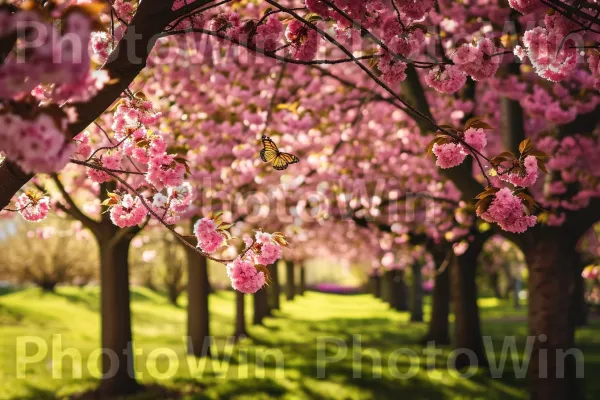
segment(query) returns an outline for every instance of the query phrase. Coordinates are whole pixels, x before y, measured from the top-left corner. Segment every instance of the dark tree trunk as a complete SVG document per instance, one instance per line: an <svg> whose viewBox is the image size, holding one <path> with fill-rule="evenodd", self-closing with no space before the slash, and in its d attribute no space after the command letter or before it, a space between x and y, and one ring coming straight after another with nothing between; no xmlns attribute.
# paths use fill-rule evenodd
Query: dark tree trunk
<svg viewBox="0 0 600 400"><path fill-rule="evenodd" d="M421 265L420 263L414 263L412 266L412 281L411 300L410 304L411 308L411 322L423 322L423 287Z"/></svg>
<svg viewBox="0 0 600 400"><path fill-rule="evenodd" d="M187 353L197 357L210 356L210 334L209 293L209 280L208 276L207 259L196 252L186 247L188 270L188 280L187 289L188 295L187 318Z"/></svg>
<svg viewBox="0 0 600 400"><path fill-rule="evenodd" d="M535 231L534 241L523 248L529 268L529 325L530 333L535 339L528 372L532 386L531 398L535 400L550 399L562 400L581 399L581 393L576 378L576 365L574 357L568 356L563 359L556 356L558 351L564 352L575 347L574 334L574 325L572 315L572 301L575 284L574 259L575 244L569 237L569 232L559 228L544 227ZM561 377L556 371L563 372Z"/></svg>
<svg viewBox="0 0 600 400"><path fill-rule="evenodd" d="M43 292L52 293L54 293L56 288L57 282L55 282L46 280L39 283L39 287L41 288Z"/></svg>
<svg viewBox="0 0 600 400"><path fill-rule="evenodd" d="M294 300L295 294L295 286L294 265L294 261L286 261L286 299L289 301Z"/></svg>
<svg viewBox="0 0 600 400"><path fill-rule="evenodd" d="M389 286L388 291L389 299L389 303L392 308L398 311L408 311L408 289L404 279L404 271L400 270L392 270L387 272L387 285Z"/></svg>
<svg viewBox="0 0 600 400"><path fill-rule="evenodd" d="M376 298L381 298L382 296L381 280L381 276L377 273L372 274L369 279L370 281L370 286L371 294Z"/></svg>
<svg viewBox="0 0 600 400"><path fill-rule="evenodd" d="M264 318L270 315L268 300L268 294L266 289L262 288L257 292L253 295L253 325L259 325L263 324Z"/></svg>
<svg viewBox="0 0 600 400"><path fill-rule="evenodd" d="M427 334L422 339L423 344L433 341L437 344L444 345L450 344L449 326L450 296L450 282L451 266L452 262L451 258L445 260L448 256L453 257L447 253L453 250L441 251L434 251L432 252L436 265L436 271L435 284L432 296L432 310Z"/></svg>
<svg viewBox="0 0 600 400"><path fill-rule="evenodd" d="M100 392L105 396L109 396L129 394L138 391L140 387L135 379L134 368L133 347L131 326L128 255L131 238L126 235L115 241L118 230L99 241L100 255L101 303L102 333L101 331L102 348L113 354L109 355L103 354L102 362L103 378L100 385Z"/></svg>
<svg viewBox="0 0 600 400"><path fill-rule="evenodd" d="M303 296L306 290L306 268L305 266L301 264L300 266L299 277L299 281L298 294Z"/></svg>
<svg viewBox="0 0 600 400"><path fill-rule="evenodd" d="M236 309L235 324L234 339L237 341L242 338L249 336L246 328L245 311L245 298L243 293L235 291L236 301Z"/></svg>
<svg viewBox="0 0 600 400"><path fill-rule="evenodd" d="M271 283L269 287L270 303L270 308L279 310L280 308L281 287L279 277L279 267L277 262L268 267L271 275Z"/></svg>
<svg viewBox="0 0 600 400"><path fill-rule="evenodd" d="M452 268L452 291L455 319L455 349L468 349L475 355L477 364L481 366L487 366L488 364L483 344L477 300L478 296L476 285L476 271L477 259L482 249L485 237L478 236L470 243L468 248L462 255L454 257L454 264ZM467 354L459 353L456 358L455 363L457 370L473 364Z"/></svg>
<svg viewBox="0 0 600 400"><path fill-rule="evenodd" d="M496 271L491 273L489 277L490 279L490 285L493 291L494 295L497 299L501 299L504 298L501 292L499 285L499 273Z"/></svg>
<svg viewBox="0 0 600 400"><path fill-rule="evenodd" d="M575 328L587 325L589 310L585 297L585 282L582 274L585 264L579 252L573 250L573 261L574 285L571 308L572 320Z"/></svg>

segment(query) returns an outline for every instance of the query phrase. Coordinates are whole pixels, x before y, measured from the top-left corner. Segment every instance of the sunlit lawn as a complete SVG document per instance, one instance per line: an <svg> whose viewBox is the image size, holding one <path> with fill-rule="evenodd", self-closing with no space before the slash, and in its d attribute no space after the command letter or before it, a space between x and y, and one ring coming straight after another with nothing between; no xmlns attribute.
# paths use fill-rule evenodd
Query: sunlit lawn
<svg viewBox="0 0 600 400"><path fill-rule="evenodd" d="M283 302L283 310L267 320L264 327L250 327L251 338L233 346L226 346L226 337L232 333L234 304L232 292L218 292L211 297L212 325L219 361L230 356L229 361L203 364L185 355L185 298L180 308L170 305L164 296L142 288L133 288L133 324L138 378L144 383L157 385L178 391L167 398L206 399L490 399L527 399L525 380L516 378L509 358L503 379L491 379L481 370L468 380L445 368L450 348L445 348L443 356L438 356L436 369L428 369L423 350L417 343L426 328L425 324L408 323L408 314L391 311L384 303L367 295L349 296L327 295L310 292L292 302ZM97 383L88 364L89 354L99 346L98 289L80 288L58 288L57 294L42 294L35 288L0 296L0 398L21 398L38 399L60 397L93 389ZM65 356L62 368L63 379L52 378L52 357L48 356L38 363L26 365L26 378L16 379L16 337L35 336L43 338L52 353L53 335L60 335L62 348L76 348L82 353L82 379L74 378L70 358ZM481 299L485 334L492 335L496 351L500 349L504 335L516 335L519 348L523 349L527 332L522 310L516 312L508 304L492 299ZM594 322L591 327L581 330L578 335L579 343L585 355L586 394L591 400L600 397L600 350L600 323ZM347 352L340 361L327 364L324 378L320 378L317 366L318 342L335 340L348 345ZM352 348L353 340L360 340L363 355L361 371L359 362L353 363L354 350L359 360L358 343ZM382 367L373 369L372 352L368 348L376 349L380 354ZM135 397L152 399L166 396L155 392ZM329 356L341 350L331 343L326 351ZM26 348L28 357L35 352L37 346L30 345ZM284 367L276 369L278 350ZM248 318L251 318L251 299L247 298ZM419 368L411 350L419 356L421 364ZM415 371L409 371L412 356ZM409 373L413 376L407 380L400 377ZM172 361L168 361L168 352L172 353Z"/></svg>

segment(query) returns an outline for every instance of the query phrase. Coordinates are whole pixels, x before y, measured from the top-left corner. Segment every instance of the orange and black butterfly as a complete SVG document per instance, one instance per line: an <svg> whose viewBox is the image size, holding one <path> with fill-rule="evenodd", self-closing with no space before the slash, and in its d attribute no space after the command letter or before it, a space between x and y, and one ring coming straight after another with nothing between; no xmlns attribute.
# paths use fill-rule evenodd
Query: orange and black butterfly
<svg viewBox="0 0 600 400"><path fill-rule="evenodd" d="M294 155L288 153L280 152L274 142L267 136L263 135L262 140L264 148L260 151L260 156L263 161L272 163L273 168L277 170L285 170L290 164L294 164L300 162L299 158Z"/></svg>

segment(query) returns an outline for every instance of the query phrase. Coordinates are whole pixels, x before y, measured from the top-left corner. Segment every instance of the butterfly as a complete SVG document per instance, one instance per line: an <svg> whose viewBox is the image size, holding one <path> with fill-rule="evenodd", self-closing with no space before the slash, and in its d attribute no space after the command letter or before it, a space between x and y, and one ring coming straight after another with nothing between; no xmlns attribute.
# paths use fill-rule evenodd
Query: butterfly
<svg viewBox="0 0 600 400"><path fill-rule="evenodd" d="M270 162L275 170L285 170L290 164L294 164L300 162L299 158L294 155L288 153L280 152L274 142L267 136L263 135L262 140L264 148L261 150L260 155L261 159L265 162Z"/></svg>

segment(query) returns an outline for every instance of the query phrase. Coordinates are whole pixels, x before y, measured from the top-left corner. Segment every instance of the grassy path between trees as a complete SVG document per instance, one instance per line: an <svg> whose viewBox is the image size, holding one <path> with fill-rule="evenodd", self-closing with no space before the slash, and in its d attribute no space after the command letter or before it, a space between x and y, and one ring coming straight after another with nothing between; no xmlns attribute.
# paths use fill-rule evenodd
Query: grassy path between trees
<svg viewBox="0 0 600 400"><path fill-rule="evenodd" d="M136 373L141 382L154 388L133 399L309 399L313 400L346 399L526 399L526 381L515 377L510 356L501 378L494 379L481 370L468 379L445 367L451 348L441 348L444 352L436 357L435 368L417 343L426 330L426 324L410 324L408 314L391 311L384 303L367 295L343 296L310 292L292 302L282 301L283 309L267 320L265 326L248 328L252 338L235 345L227 344L227 338L233 331L234 301L232 292L218 292L211 297L211 329L216 341L213 352L219 354L216 361L199 361L185 356L185 298L180 308L170 305L166 297L143 288L134 288L132 292L133 330L136 350ZM99 346L98 288L58 288L57 294L41 294L36 288L0 295L0 399L30 399L63 398L93 389L98 382L94 377L97 359L92 352ZM490 335L498 361L505 335L515 336L518 349L523 352L527 330L523 317L526 310L514 310L506 303L493 299L481 299L484 335ZM578 343L585 356L585 393L590 400L600 396L600 322L595 322L578 332ZM77 349L82 361L73 367L70 356L64 356L62 365L56 356L60 347L65 353L69 347ZM39 345L48 347L46 356L34 363L23 364L37 352ZM249 323L252 315L249 296L247 300ZM381 361L381 368L374 367L373 358ZM322 365L326 358L339 360ZM17 373L25 374L25 378L17 378ZM18 340L29 343L17 346Z"/></svg>

